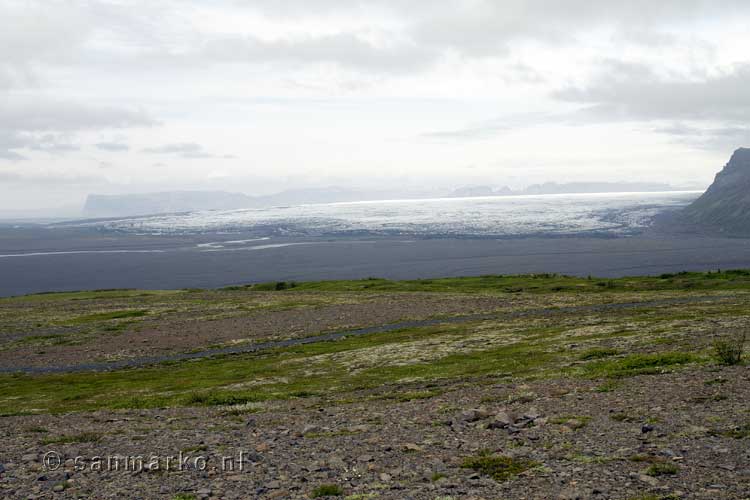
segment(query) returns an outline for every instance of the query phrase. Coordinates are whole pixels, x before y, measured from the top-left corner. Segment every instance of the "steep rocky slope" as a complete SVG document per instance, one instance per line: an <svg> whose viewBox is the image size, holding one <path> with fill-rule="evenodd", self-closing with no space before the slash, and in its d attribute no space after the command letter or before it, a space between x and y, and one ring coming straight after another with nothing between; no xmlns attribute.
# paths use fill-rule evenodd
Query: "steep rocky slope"
<svg viewBox="0 0 750 500"><path fill-rule="evenodd" d="M726 166L717 175L714 182L704 194L684 210L683 214L685 222L696 225L701 229L730 234L737 234L746 235L750 234L750 148L740 148L735 151Z"/></svg>

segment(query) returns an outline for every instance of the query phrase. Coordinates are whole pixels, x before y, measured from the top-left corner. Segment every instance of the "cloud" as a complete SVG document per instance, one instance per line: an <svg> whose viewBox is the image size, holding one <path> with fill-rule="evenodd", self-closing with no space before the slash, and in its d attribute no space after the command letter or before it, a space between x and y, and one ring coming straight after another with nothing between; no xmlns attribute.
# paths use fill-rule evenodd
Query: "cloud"
<svg viewBox="0 0 750 500"><path fill-rule="evenodd" d="M200 159L215 158L234 159L235 157L231 155L218 155L207 152L202 145L194 142L189 142L185 143L174 143L156 147L146 148L142 150L144 153L155 154L173 154L186 159Z"/></svg>
<svg viewBox="0 0 750 500"><path fill-rule="evenodd" d="M14 151L7 149L2 149L2 146L0 146L0 159L3 159L16 162L17 161L27 160L27 158L19 154Z"/></svg>
<svg viewBox="0 0 750 500"><path fill-rule="evenodd" d="M652 120L701 120L746 121L750 119L750 63L736 65L730 71L714 76L700 76L691 78L660 76L650 67L642 64L629 64L613 61L603 63L602 74L591 82L579 87L568 87L556 92L555 96L560 100L584 105L588 108L580 116L595 120L609 119Z"/></svg>
<svg viewBox="0 0 750 500"><path fill-rule="evenodd" d="M120 152L127 151L131 148L129 145L123 143L113 142L101 142L94 145L97 149L105 151L114 152Z"/></svg>
<svg viewBox="0 0 750 500"><path fill-rule="evenodd" d="M16 150L26 147L27 141L17 133L14 132L4 131L0 128L0 159L3 159L15 162L28 159L26 157L20 154Z"/></svg>
<svg viewBox="0 0 750 500"><path fill-rule="evenodd" d="M678 142L686 144L693 140L695 146L708 149L748 143L746 124L750 119L750 63L735 65L728 70L715 75L698 74L686 75L661 74L650 65L610 59L600 61L598 74L581 86L567 86L552 92L553 97L562 102L579 106L569 111L510 115L450 130L431 132L421 135L425 138L451 140L469 140L480 139L521 128L525 128L547 123L570 126L624 122L657 123L650 130L673 137Z"/></svg>
<svg viewBox="0 0 750 500"><path fill-rule="evenodd" d="M693 148L708 150L731 150L739 146L750 145L750 127L746 126L738 126L704 127L694 126L678 122L666 126L653 128L653 132L666 134L674 141Z"/></svg>
<svg viewBox="0 0 750 500"><path fill-rule="evenodd" d="M433 49L416 45L407 41L375 43L356 33L339 33L331 35L309 36L271 41L266 41L250 35L244 36L227 36L211 38L202 47L200 55L208 61L217 62L272 63L303 64L334 64L344 67L365 70L373 70L391 72L412 72L436 61L439 53Z"/></svg>
<svg viewBox="0 0 750 500"><path fill-rule="evenodd" d="M27 146L28 149L36 151L40 151L50 153L66 153L80 150L80 146L59 138L51 134L46 134L40 137L34 138Z"/></svg>
<svg viewBox="0 0 750 500"><path fill-rule="evenodd" d="M559 113L555 114L544 112L528 112L508 115L494 119L470 124L466 126L448 130L434 131L423 133L418 137L425 139L432 139L440 141L447 140L479 140L493 137L499 134L511 132L518 129L531 127L545 123L560 123L567 119L566 115Z"/></svg>
<svg viewBox="0 0 750 500"><path fill-rule="evenodd" d="M71 142L69 138L69 134L37 133L7 131L0 129L0 158L13 161L18 161L27 159L26 157L18 153L17 150L24 149L31 151L45 152L52 154L63 154L80 150L79 146Z"/></svg>
<svg viewBox="0 0 750 500"><path fill-rule="evenodd" d="M17 161L25 158L16 150L23 149L53 153L64 153L78 150L81 148L70 140L74 134L81 131L146 126L153 126L158 123L143 111L107 106L98 106L73 102L43 99L0 100L0 158Z"/></svg>
<svg viewBox="0 0 750 500"><path fill-rule="evenodd" d="M144 111L119 107L94 105L71 101L54 100L44 99L17 98L0 102L0 114L3 118L0 124L0 128L21 131L72 131L149 126L153 126L158 123Z"/></svg>

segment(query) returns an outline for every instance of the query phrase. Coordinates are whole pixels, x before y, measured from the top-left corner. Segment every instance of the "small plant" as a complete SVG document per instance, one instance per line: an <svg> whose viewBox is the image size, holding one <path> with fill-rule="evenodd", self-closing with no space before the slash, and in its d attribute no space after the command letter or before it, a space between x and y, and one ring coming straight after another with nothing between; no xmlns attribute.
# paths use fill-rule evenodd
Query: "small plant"
<svg viewBox="0 0 750 500"><path fill-rule="evenodd" d="M609 380L594 388L594 392L605 393L612 392L616 390L619 386L618 382L611 380Z"/></svg>
<svg viewBox="0 0 750 500"><path fill-rule="evenodd" d="M564 425L573 430L577 430L582 428L586 426L591 419L591 417L587 416L565 415L565 416L556 417L550 420L551 423L559 425Z"/></svg>
<svg viewBox="0 0 750 500"><path fill-rule="evenodd" d="M729 340L721 340L714 342L714 357L720 364L730 366L741 364L745 341L748 333L744 332L742 334L737 336L737 338Z"/></svg>
<svg viewBox="0 0 750 500"><path fill-rule="evenodd" d="M475 457L470 457L465 459L460 467L470 469L490 477L499 482L505 481L521 473L538 466L539 462L523 459L516 459L511 457L494 455L484 452Z"/></svg>
<svg viewBox="0 0 750 500"><path fill-rule="evenodd" d="M171 499L174 500L196 500L196 496L192 494L184 493L178 493Z"/></svg>
<svg viewBox="0 0 750 500"><path fill-rule="evenodd" d="M743 439L750 438L750 422L742 425L736 426L730 429L724 430L716 430L708 431L710 435L727 437L737 439Z"/></svg>
<svg viewBox="0 0 750 500"><path fill-rule="evenodd" d="M675 475L679 471L679 467L672 463L654 463L644 472L650 476Z"/></svg>
<svg viewBox="0 0 750 500"><path fill-rule="evenodd" d="M34 433L46 433L50 432L46 428L42 427L30 427L25 429L25 432Z"/></svg>
<svg viewBox="0 0 750 500"><path fill-rule="evenodd" d="M442 473L438 472L436 472L432 474L431 479L432 482L436 482L446 477L446 475Z"/></svg>
<svg viewBox="0 0 750 500"><path fill-rule="evenodd" d="M655 374L666 373L675 366L684 365L696 361L696 357L690 353L678 352L665 352L652 354L635 354L616 359L607 359L599 361L593 361L584 365L584 372L591 376L596 377L619 378L643 374Z"/></svg>
<svg viewBox="0 0 750 500"><path fill-rule="evenodd" d="M342 496L343 492L342 488L338 485L332 484L324 484L326 485L321 485L314 489L311 495L311 498L317 498L335 496Z"/></svg>

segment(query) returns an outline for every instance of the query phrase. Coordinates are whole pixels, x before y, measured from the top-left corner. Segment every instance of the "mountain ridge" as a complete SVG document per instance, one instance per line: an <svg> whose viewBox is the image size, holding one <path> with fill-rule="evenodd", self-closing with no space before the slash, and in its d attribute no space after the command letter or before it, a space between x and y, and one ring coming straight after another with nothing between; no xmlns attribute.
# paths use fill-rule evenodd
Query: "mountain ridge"
<svg viewBox="0 0 750 500"><path fill-rule="evenodd" d="M681 214L683 222L694 226L696 230L738 235L750 235L750 148L743 148L735 150L729 161L715 177L714 181L704 194L683 210Z"/></svg>
<svg viewBox="0 0 750 500"><path fill-rule="evenodd" d="M255 196L218 190L209 191L193 190L140 193L112 195L89 194L83 208L83 216L89 218L100 218L136 216L209 210L229 210L249 208L265 208L283 205L385 200L390 199L421 199L447 197L517 196L528 195L601 193L672 191L679 190L667 184L636 182L582 182L564 183L549 182L541 184L535 184L519 190L513 190L506 186L497 188L485 185L478 185L458 187L448 191L368 191L332 186L319 188L291 189L268 195Z"/></svg>

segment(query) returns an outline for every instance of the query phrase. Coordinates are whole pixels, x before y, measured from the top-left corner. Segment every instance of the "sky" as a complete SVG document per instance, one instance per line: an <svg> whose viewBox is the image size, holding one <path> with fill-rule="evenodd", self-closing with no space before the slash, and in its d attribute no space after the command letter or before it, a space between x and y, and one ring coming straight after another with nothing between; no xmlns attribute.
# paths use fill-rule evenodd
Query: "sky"
<svg viewBox="0 0 750 500"><path fill-rule="evenodd" d="M538 182L607 181L663 182L686 187L707 186L735 148L750 145L750 3L746 0L614 0L184 0L114 1L0 0L0 210L79 208L88 193L110 194L185 189L211 189L261 194L296 188L332 186L372 190L422 190L474 185L522 187Z"/></svg>

